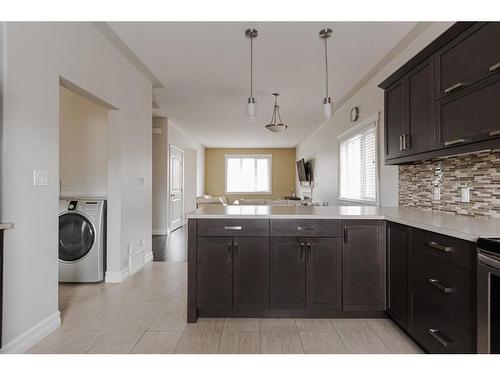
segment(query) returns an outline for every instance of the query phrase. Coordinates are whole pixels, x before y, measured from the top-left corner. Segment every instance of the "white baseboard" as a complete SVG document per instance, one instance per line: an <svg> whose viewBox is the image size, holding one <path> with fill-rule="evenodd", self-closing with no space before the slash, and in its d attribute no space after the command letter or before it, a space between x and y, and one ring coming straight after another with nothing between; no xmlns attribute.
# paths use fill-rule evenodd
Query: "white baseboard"
<svg viewBox="0 0 500 375"><path fill-rule="evenodd" d="M148 263L153 261L153 253L152 251L147 253L146 253L144 257L144 263Z"/></svg>
<svg viewBox="0 0 500 375"><path fill-rule="evenodd" d="M152 229L152 235L168 235L168 228L161 228L159 229Z"/></svg>
<svg viewBox="0 0 500 375"><path fill-rule="evenodd" d="M106 271L105 278L105 282L110 283L119 283L123 281L129 277L129 270L127 266L126 268L124 268L120 271Z"/></svg>
<svg viewBox="0 0 500 375"><path fill-rule="evenodd" d="M6 344L0 349L0 353L7 354L24 353L55 330L61 326L60 312L58 311L29 329Z"/></svg>

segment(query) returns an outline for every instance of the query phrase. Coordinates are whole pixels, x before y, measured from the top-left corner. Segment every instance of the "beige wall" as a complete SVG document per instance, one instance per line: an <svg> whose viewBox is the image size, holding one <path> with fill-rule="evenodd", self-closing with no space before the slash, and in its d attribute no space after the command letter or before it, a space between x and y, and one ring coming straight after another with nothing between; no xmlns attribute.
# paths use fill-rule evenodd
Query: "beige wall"
<svg viewBox="0 0 500 375"><path fill-rule="evenodd" d="M167 190L168 176L167 178L168 162L167 118L153 118L153 129L160 129L161 133L153 133L152 148L153 153L152 158L152 226L153 234L167 234L168 223L167 212L167 207L168 201Z"/></svg>
<svg viewBox="0 0 500 375"><path fill-rule="evenodd" d="M295 190L295 148L261 148L263 149L251 148L244 149L236 148L207 148L205 154L205 188L206 194L217 196L225 195L225 154L272 154L272 194L249 194L251 195L232 194L227 196L229 201L242 198L253 199L257 198L276 199L291 195Z"/></svg>
<svg viewBox="0 0 500 375"><path fill-rule="evenodd" d="M61 197L107 197L107 168L108 158L107 151L108 113L107 109L63 87L60 87L60 130L59 145L60 155L59 159L61 188Z"/></svg>

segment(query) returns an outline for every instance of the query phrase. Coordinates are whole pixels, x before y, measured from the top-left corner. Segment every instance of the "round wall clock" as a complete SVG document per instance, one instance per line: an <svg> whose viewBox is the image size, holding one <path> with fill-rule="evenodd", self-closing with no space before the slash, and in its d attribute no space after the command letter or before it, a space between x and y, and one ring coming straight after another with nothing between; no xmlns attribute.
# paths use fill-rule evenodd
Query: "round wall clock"
<svg viewBox="0 0 500 375"><path fill-rule="evenodd" d="M357 107L353 107L350 112L350 121L353 122L357 121L359 117L359 108Z"/></svg>

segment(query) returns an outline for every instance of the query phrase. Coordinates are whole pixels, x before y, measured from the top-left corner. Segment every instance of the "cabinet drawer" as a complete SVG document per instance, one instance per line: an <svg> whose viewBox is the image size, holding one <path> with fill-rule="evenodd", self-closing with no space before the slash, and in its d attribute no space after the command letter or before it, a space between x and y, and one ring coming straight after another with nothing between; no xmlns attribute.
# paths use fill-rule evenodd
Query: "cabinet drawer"
<svg viewBox="0 0 500 375"><path fill-rule="evenodd" d="M483 81L474 87L464 90L464 92L442 100L438 104L438 115L439 139L440 143L446 146L451 146L474 142L497 137L500 136L500 107L497 100L500 96L500 74Z"/></svg>
<svg viewBox="0 0 500 375"><path fill-rule="evenodd" d="M414 337L428 352L436 354L460 354L475 353L476 341L476 337L474 333L452 320L442 315L430 305L415 297L414 308Z"/></svg>
<svg viewBox="0 0 500 375"><path fill-rule="evenodd" d="M437 90L438 98L459 90L489 75L499 71L500 55L500 22L478 23L477 24L450 43L437 54Z"/></svg>
<svg viewBox="0 0 500 375"><path fill-rule="evenodd" d="M310 237L341 237L341 224L339 220L329 220L307 219L282 219L278 220L270 220L270 230L271 236Z"/></svg>
<svg viewBox="0 0 500 375"><path fill-rule="evenodd" d="M249 219L198 219L198 228L197 232L198 236L228 236L232 237L241 236L269 236L269 220L265 219L255 219L257 220Z"/></svg>
<svg viewBox="0 0 500 375"><path fill-rule="evenodd" d="M471 242L419 229L413 228L412 239L412 249L421 251L470 270L476 271L476 253L474 244Z"/></svg>
<svg viewBox="0 0 500 375"><path fill-rule="evenodd" d="M413 255L413 288L416 298L432 306L444 316L455 320L472 331L476 331L476 294L475 290L476 280L476 274L463 268L454 265L440 260L426 253L419 251L415 251Z"/></svg>

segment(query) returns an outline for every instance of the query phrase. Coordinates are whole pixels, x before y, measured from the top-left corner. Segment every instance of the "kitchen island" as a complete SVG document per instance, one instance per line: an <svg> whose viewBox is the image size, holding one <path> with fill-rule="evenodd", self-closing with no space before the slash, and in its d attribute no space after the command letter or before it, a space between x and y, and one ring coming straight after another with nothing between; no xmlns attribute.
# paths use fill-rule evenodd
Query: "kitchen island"
<svg viewBox="0 0 500 375"><path fill-rule="evenodd" d="M345 206L315 207L277 206L205 206L188 214L188 322L196 322L198 317L357 317L364 318L389 316L429 352L466 353L475 352L476 287L475 274L477 237L500 237L500 220L473 217L407 208L396 208Z"/></svg>

